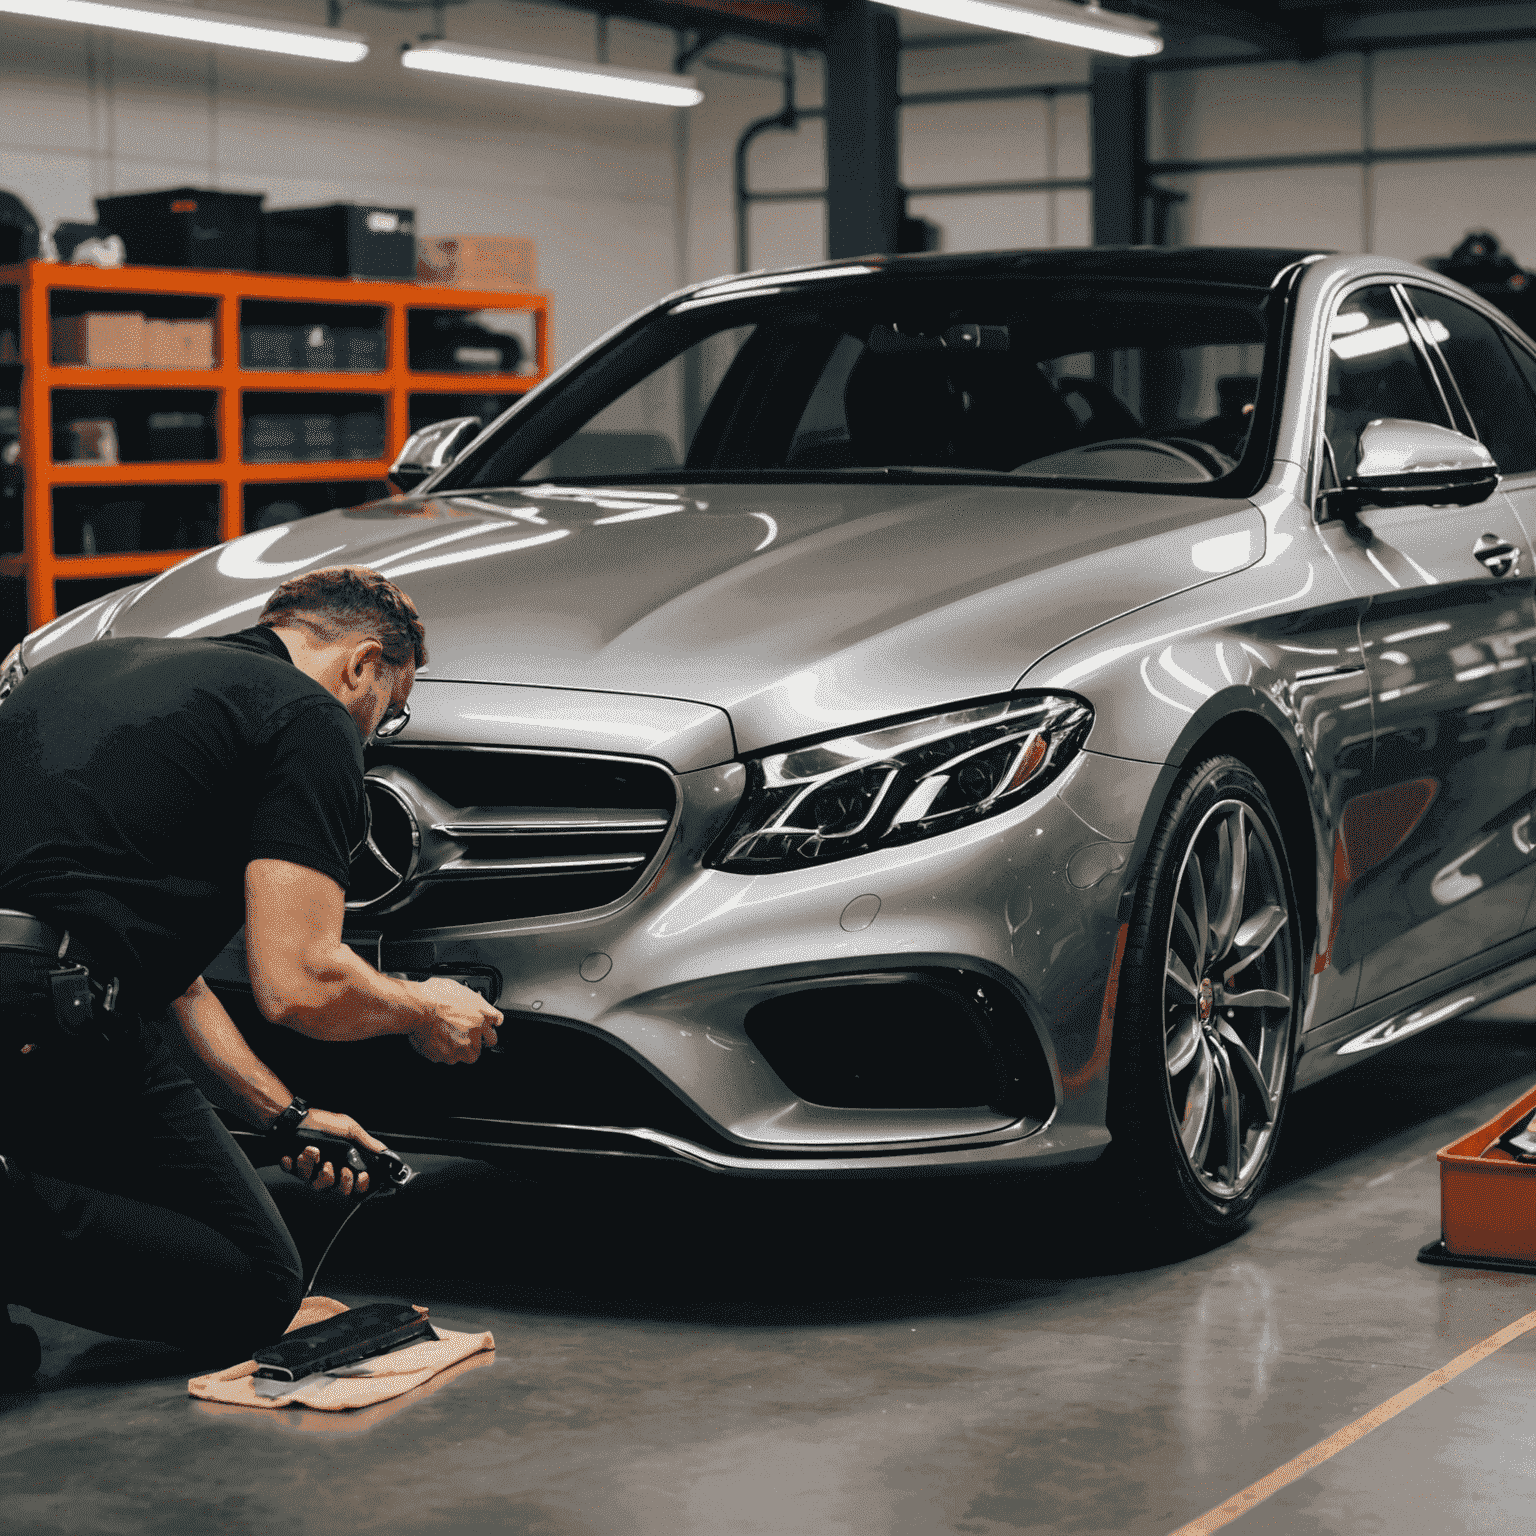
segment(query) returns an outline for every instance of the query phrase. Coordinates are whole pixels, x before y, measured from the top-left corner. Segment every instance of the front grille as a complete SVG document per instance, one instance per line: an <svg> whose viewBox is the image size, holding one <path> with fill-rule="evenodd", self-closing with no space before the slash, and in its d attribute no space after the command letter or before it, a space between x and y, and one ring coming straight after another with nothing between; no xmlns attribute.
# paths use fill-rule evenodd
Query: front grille
<svg viewBox="0 0 1536 1536"><path fill-rule="evenodd" d="M369 751L367 765L372 823L370 841L354 856L348 904L351 925L378 929L386 934L583 911L616 903L638 888L666 840L678 807L674 780L664 768L634 759L523 750L422 744L386 744Z"/></svg>

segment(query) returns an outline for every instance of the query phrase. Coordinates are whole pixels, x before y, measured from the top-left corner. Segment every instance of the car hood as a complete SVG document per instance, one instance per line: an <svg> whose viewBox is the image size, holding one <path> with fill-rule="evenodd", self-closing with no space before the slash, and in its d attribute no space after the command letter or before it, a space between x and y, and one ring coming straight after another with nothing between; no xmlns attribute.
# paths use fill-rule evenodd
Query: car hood
<svg viewBox="0 0 1536 1536"><path fill-rule="evenodd" d="M251 534L193 557L150 583L113 619L113 633L182 636L223 633L250 624L277 583L309 568L338 563L368 564L394 579L417 601L432 655L421 679L662 696L727 710L743 752L856 722L1007 690L1046 652L1118 615L1248 565L1263 554L1264 522L1251 503L1128 491L894 482L594 489L556 486L380 502Z"/></svg>

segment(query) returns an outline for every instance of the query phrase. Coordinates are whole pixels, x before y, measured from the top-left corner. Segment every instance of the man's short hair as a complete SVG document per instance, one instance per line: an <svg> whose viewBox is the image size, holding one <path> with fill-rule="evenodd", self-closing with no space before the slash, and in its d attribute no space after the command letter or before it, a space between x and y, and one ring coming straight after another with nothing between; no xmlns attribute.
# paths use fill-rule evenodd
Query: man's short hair
<svg viewBox="0 0 1536 1536"><path fill-rule="evenodd" d="M362 566L334 566L311 571L281 584L268 600L258 620L258 625L275 628L291 624L301 624L328 645L350 634L376 639L381 645L385 664L398 668L412 661L418 669L427 663L424 626L411 599L383 575Z"/></svg>

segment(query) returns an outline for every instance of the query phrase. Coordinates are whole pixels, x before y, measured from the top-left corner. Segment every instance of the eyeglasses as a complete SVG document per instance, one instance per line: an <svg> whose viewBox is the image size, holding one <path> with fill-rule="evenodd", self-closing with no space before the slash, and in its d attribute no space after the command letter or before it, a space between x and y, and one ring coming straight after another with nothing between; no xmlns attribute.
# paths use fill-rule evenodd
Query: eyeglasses
<svg viewBox="0 0 1536 1536"><path fill-rule="evenodd" d="M402 704L399 708L388 710L372 734L371 742L390 738L399 734L410 720L410 708L408 702Z"/></svg>

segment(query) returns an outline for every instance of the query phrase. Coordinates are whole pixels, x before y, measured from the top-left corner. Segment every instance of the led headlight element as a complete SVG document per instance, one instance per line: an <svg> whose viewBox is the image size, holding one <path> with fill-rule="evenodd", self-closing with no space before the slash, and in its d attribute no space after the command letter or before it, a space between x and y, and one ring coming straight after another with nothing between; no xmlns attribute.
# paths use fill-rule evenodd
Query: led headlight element
<svg viewBox="0 0 1536 1536"><path fill-rule="evenodd" d="M749 784L734 823L709 862L729 871L752 873L802 868L949 831L1011 808L1049 784L1076 752L1091 722L1091 707L1071 695L1011 695L750 758Z"/></svg>

